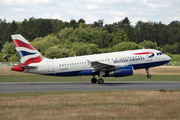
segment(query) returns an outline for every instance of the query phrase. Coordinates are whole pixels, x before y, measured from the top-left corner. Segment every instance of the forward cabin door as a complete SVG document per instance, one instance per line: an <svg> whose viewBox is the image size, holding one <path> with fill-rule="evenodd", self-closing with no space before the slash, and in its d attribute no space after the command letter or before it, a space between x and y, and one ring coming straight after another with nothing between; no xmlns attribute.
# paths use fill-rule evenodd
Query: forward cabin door
<svg viewBox="0 0 180 120"><path fill-rule="evenodd" d="M48 72L54 72L54 68L53 63L52 61L48 61L47 63L48 67Z"/></svg>

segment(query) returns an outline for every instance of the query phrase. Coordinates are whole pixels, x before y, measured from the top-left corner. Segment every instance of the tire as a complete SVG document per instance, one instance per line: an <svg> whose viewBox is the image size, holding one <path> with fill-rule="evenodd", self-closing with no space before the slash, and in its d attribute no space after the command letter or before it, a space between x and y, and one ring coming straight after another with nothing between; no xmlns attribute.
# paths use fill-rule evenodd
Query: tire
<svg viewBox="0 0 180 120"><path fill-rule="evenodd" d="M148 76L147 74L147 78L151 78L151 77L150 73Z"/></svg>
<svg viewBox="0 0 180 120"><path fill-rule="evenodd" d="M98 84L103 84L104 82L105 81L101 78L99 79L98 80Z"/></svg>
<svg viewBox="0 0 180 120"><path fill-rule="evenodd" d="M92 78L91 81L92 83L96 83L97 81L97 79L96 78Z"/></svg>

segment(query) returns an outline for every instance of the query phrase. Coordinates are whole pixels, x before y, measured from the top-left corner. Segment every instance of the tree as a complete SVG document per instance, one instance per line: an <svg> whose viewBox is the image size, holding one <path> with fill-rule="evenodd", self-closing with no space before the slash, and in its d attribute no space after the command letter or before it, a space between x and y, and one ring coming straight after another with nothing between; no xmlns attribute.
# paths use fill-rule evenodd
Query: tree
<svg viewBox="0 0 180 120"><path fill-rule="evenodd" d="M112 51L117 52L115 51L120 51L131 50L140 49L141 47L137 44L133 42L122 42L118 44L117 44L112 47Z"/></svg>
<svg viewBox="0 0 180 120"><path fill-rule="evenodd" d="M127 17L123 19L122 22L124 25L130 25L131 22L129 21L128 17Z"/></svg>
<svg viewBox="0 0 180 120"><path fill-rule="evenodd" d="M103 22L104 20L102 18L100 21L99 19L97 23L95 20L93 25L92 23L92 26L93 28L100 27L102 28L103 26Z"/></svg>
<svg viewBox="0 0 180 120"><path fill-rule="evenodd" d="M157 49L161 51L163 51L163 49L157 46L156 41L154 44L153 42L149 40L150 41L145 40L144 41L140 43L141 48L143 48L143 47L147 49Z"/></svg>
<svg viewBox="0 0 180 120"><path fill-rule="evenodd" d="M70 22L70 27L73 27L75 29L78 27L77 24L76 20L72 19Z"/></svg>
<svg viewBox="0 0 180 120"><path fill-rule="evenodd" d="M9 24L9 25L5 30L5 34L6 38L5 36L6 41L12 42L10 41L12 41L11 36L12 35L14 34L17 29L17 25L15 21L13 19L13 22Z"/></svg>
<svg viewBox="0 0 180 120"><path fill-rule="evenodd" d="M4 59L2 54L0 54L0 62L6 62L6 60Z"/></svg>
<svg viewBox="0 0 180 120"><path fill-rule="evenodd" d="M68 40L69 37L74 33L74 29L72 28L67 28L67 27L63 29L58 33L57 37L59 40L60 38L61 44L65 44L66 40Z"/></svg>
<svg viewBox="0 0 180 120"><path fill-rule="evenodd" d="M85 23L85 20L83 19L79 19L78 22L78 24L83 23Z"/></svg>
<svg viewBox="0 0 180 120"><path fill-rule="evenodd" d="M8 58L8 62L20 62L20 60L17 54L18 53L14 54L10 57Z"/></svg>
<svg viewBox="0 0 180 120"><path fill-rule="evenodd" d="M88 55L92 53L90 49L88 47L87 49L85 45L83 46L79 46L76 50L75 52L77 56Z"/></svg>
<svg viewBox="0 0 180 120"><path fill-rule="evenodd" d="M107 48L111 45L110 44L113 40L114 35L111 33L111 34L106 31L108 30L103 30L105 31L100 32L99 36L99 40L96 41L96 43L99 47L100 48Z"/></svg>
<svg viewBox="0 0 180 120"><path fill-rule="evenodd" d="M68 49L64 48L61 49L56 46L54 46L49 48L48 48L45 53L45 57L53 59L54 58L59 58L68 57L69 51Z"/></svg>
<svg viewBox="0 0 180 120"><path fill-rule="evenodd" d="M125 30L118 30L113 38L111 45L112 46L117 44L121 42L128 42L129 40L125 32L123 31Z"/></svg>
<svg viewBox="0 0 180 120"><path fill-rule="evenodd" d="M16 52L13 42L8 42L8 41L3 45L3 49L1 50L3 57L7 62L9 58L10 57L14 54L16 53Z"/></svg>
<svg viewBox="0 0 180 120"><path fill-rule="evenodd" d="M178 54L180 53L180 44L179 43L175 43L172 45L166 44L163 48L163 49L165 53Z"/></svg>

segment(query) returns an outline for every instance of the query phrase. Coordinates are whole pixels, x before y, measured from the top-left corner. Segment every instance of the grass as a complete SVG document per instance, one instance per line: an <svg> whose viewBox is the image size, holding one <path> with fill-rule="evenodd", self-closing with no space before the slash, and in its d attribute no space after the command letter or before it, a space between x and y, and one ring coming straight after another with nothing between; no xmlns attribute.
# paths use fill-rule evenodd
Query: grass
<svg viewBox="0 0 180 120"><path fill-rule="evenodd" d="M44 92L22 93L0 93L0 119L5 120L10 120L15 119L22 120L26 119L27 120L52 120L56 119L67 120L107 120L111 119L116 120L122 119L147 120L155 119L162 120L167 120L171 119L178 120L180 119L180 91L171 90L167 91L166 90L156 91L151 91L129 90L127 91L77 91L71 92L65 91L67 92Z"/></svg>
<svg viewBox="0 0 180 120"><path fill-rule="evenodd" d="M46 76L37 75L33 76L27 76L18 75L14 76L0 76L0 82L90 82L92 77L92 76L73 77L62 77ZM110 77L102 78L106 81L104 82L110 82L127 81L180 81L180 75L152 75L152 78L150 79L147 78L146 75L132 75L134 76L124 77L120 77L114 78L115 77Z"/></svg>

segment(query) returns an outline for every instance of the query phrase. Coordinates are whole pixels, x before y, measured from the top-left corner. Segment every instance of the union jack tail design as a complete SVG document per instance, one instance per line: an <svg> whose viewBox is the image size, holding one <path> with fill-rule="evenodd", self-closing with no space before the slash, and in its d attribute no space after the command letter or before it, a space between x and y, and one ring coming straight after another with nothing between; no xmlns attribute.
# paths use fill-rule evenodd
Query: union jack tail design
<svg viewBox="0 0 180 120"><path fill-rule="evenodd" d="M24 37L19 34L15 34L17 35L11 35L14 44L19 57L22 64L28 65L32 63L38 63L42 61L44 57L27 41Z"/></svg>

